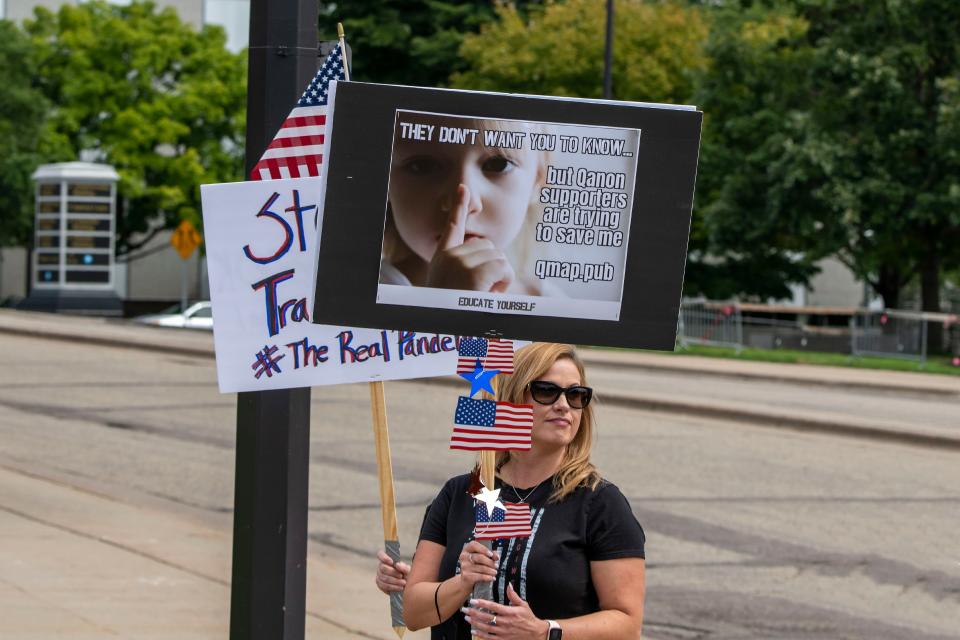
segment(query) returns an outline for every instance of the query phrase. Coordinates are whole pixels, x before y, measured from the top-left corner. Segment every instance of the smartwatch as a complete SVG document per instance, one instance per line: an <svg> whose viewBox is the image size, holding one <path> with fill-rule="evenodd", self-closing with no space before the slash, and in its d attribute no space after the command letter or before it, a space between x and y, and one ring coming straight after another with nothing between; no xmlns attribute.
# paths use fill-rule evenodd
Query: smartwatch
<svg viewBox="0 0 960 640"><path fill-rule="evenodd" d="M554 620L547 620L549 627L547 636L547 640L561 640L562 636L562 630L558 622Z"/></svg>

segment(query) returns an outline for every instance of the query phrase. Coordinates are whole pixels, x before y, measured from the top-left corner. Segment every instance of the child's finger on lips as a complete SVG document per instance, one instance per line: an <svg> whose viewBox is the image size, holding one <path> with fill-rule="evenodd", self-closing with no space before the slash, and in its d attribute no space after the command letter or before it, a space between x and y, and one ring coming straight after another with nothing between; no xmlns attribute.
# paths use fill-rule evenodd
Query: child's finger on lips
<svg viewBox="0 0 960 640"><path fill-rule="evenodd" d="M464 267L468 269L474 269L490 262L494 262L501 261L506 263L506 257L500 252L494 248L480 248L475 250L465 251L461 253L457 256Z"/></svg>
<svg viewBox="0 0 960 640"><path fill-rule="evenodd" d="M481 284L481 290L502 292L506 290L512 282L514 278L514 271L507 260L499 258L484 263L475 268L474 272Z"/></svg>
<svg viewBox="0 0 960 640"><path fill-rule="evenodd" d="M508 269L507 273L493 284L490 289L491 292L502 293L507 292L510 286L513 282L515 278L515 275L512 269Z"/></svg>
<svg viewBox="0 0 960 640"><path fill-rule="evenodd" d="M468 213L470 193L468 187L463 184L459 184L457 190L457 196L456 201L449 214L444 232L440 239L438 250L448 250L452 248L463 244Z"/></svg>

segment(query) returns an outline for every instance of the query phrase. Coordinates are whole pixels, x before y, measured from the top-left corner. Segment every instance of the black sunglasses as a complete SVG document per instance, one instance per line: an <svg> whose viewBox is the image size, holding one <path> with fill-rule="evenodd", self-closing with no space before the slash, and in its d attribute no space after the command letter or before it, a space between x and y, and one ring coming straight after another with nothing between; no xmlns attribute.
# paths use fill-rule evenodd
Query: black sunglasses
<svg viewBox="0 0 960 640"><path fill-rule="evenodd" d="M583 409L588 405L592 398L593 389L589 387L578 385L563 388L551 381L531 381L528 386L532 399L540 404L551 405L557 401L562 393L565 397L567 402L572 409Z"/></svg>

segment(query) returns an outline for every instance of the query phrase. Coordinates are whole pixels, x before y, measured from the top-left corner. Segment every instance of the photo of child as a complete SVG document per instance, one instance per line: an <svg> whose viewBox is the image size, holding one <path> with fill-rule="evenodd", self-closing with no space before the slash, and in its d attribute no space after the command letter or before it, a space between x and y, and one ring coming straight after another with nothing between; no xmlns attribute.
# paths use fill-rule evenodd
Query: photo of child
<svg viewBox="0 0 960 640"><path fill-rule="evenodd" d="M398 110L395 116L384 217L377 296L378 303L515 313L616 318L621 298L639 130Z"/></svg>
<svg viewBox="0 0 960 640"><path fill-rule="evenodd" d="M380 276L380 283L387 284L512 294L543 295L543 283L524 276L523 264L530 254L530 225L539 213L538 192L544 182L550 153L531 150L527 141L530 133L544 133L543 125L518 121L489 120L406 112L396 124Z"/></svg>

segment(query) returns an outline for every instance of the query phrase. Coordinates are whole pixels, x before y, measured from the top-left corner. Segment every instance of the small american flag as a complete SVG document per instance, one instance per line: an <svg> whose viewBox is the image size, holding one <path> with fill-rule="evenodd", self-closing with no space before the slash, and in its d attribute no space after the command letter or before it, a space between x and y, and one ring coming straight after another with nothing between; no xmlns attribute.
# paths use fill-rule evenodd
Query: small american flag
<svg viewBox="0 0 960 640"><path fill-rule="evenodd" d="M499 401L476 399L460 396L455 413L455 424L449 448L472 451L483 450L529 450L531 446L531 437L533 421L533 407L529 405L520 405Z"/></svg>
<svg viewBox="0 0 960 640"><path fill-rule="evenodd" d="M513 340L486 339L482 338L465 338L460 341L458 348L458 361L456 373L468 373L474 371L479 358L482 369L496 370L504 374L512 374L514 370L513 358L514 354Z"/></svg>
<svg viewBox="0 0 960 640"><path fill-rule="evenodd" d="M494 508L492 516L488 515L487 504L478 501L475 508L476 522L474 533L477 540L493 540L501 538L511 538L528 537L532 535L531 526L531 515L529 505L525 503L503 503L506 509Z"/></svg>
<svg viewBox="0 0 960 640"><path fill-rule="evenodd" d="M266 180L320 175L329 86L331 80L343 80L345 76L342 52L339 43L326 58L321 67L250 174L250 180Z"/></svg>

